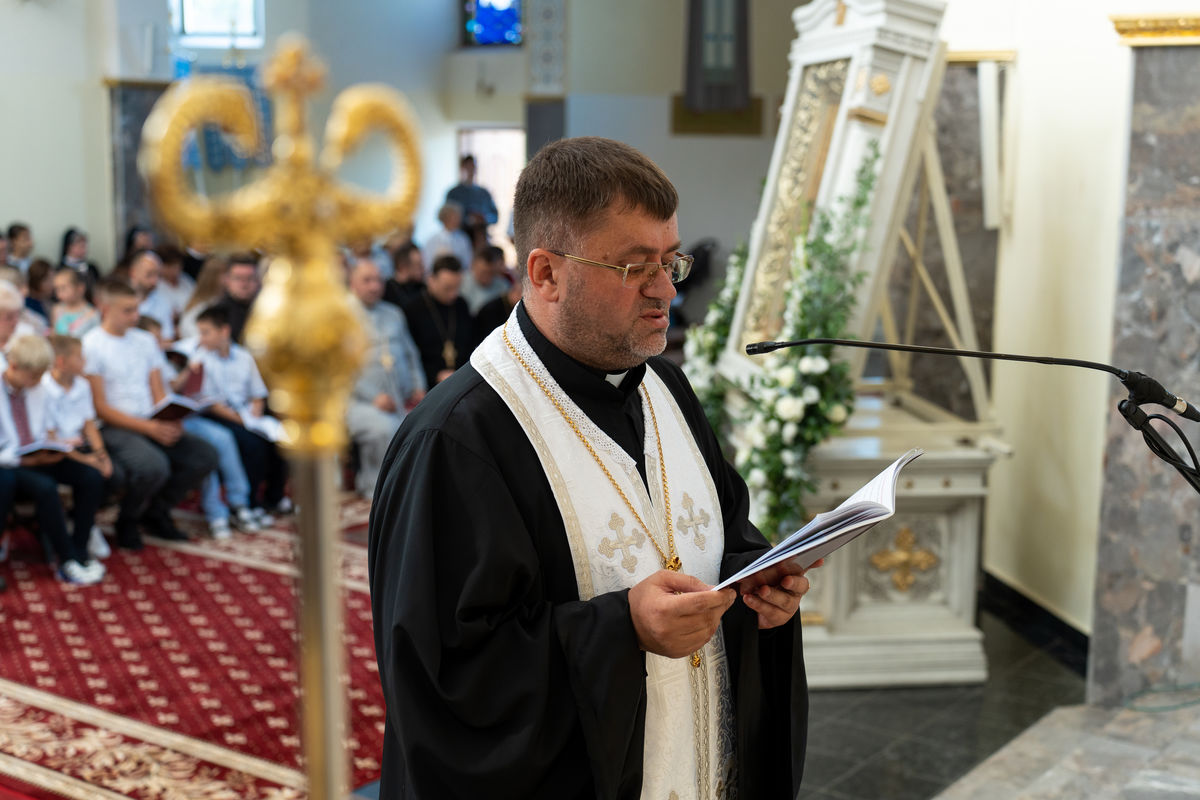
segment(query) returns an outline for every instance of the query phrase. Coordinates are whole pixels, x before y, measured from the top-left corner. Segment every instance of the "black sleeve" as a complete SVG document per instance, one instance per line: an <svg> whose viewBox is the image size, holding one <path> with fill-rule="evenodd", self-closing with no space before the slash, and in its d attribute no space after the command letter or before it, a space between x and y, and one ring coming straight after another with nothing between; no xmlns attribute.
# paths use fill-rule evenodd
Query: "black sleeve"
<svg viewBox="0 0 1200 800"><path fill-rule="evenodd" d="M406 797L636 797L640 784L645 705L644 663L629 614L627 592L604 594L589 601L547 599L542 574L544 570L521 496L529 474L507 474L492 460L440 430L414 432L395 444L376 493L370 526L370 568L377 655L387 708L387 724L398 752L400 783L388 789Z"/></svg>

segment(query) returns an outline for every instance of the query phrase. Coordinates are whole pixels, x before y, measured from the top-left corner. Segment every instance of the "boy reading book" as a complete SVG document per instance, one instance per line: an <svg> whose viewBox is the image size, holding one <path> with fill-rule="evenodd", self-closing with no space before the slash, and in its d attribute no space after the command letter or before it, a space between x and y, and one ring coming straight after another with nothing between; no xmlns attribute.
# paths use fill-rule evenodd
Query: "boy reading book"
<svg viewBox="0 0 1200 800"><path fill-rule="evenodd" d="M272 432L278 430L278 422L265 414L265 402L268 392L252 355L232 340L232 327L226 310L219 305L207 309L198 316L199 345L194 359L203 369L204 380L202 393L216 401L207 412L209 416L229 429L235 438L251 487L251 506L262 524L270 524L267 509L286 510L287 504L283 502L287 475L286 464L273 439Z"/></svg>
<svg viewBox="0 0 1200 800"><path fill-rule="evenodd" d="M168 360L163 366L164 376L173 393L155 405L152 416L157 419L180 419L185 431L207 442L218 454L218 468L205 478L201 490L201 507L209 526L210 533L214 539L227 539L232 536L231 521L242 531L252 533L261 530L259 518L248 506L251 487L233 434L216 421L196 412L206 409L209 405L195 402L188 394L197 393L203 378L203 369L195 361L176 373L174 364ZM172 344L162 340L160 323L144 315L139 319L138 327L154 335L164 351L181 347L179 343ZM182 344L183 352L190 352L195 343ZM225 498L221 493L222 483L225 489Z"/></svg>
<svg viewBox="0 0 1200 800"><path fill-rule="evenodd" d="M103 425L101 437L113 461L124 471L128 488L121 502L116 528L118 546L139 550L142 545L140 526L153 535L174 541L188 538L174 524L168 511L216 467L217 455L209 444L185 432L180 423L149 419L152 407L166 394L162 370L165 360L154 336L137 329L139 297L129 284L114 278L103 283L99 294L101 325L83 337L83 354L97 414Z"/></svg>
<svg viewBox="0 0 1200 800"><path fill-rule="evenodd" d="M102 499L104 479L94 467L56 452L41 451L22 456L18 454L19 448L47 439L50 433L47 398L41 384L43 374L52 363L54 355L49 343L39 336L23 336L14 340L8 352L8 362L0 381L0 427L3 431L4 444L0 452L0 473L0 509L6 518L14 496L26 496L34 501L41 535L48 541L58 559L61 578L71 583L90 584L100 580L106 571L99 562L87 560L87 545L96 512ZM71 486L73 531L69 534L58 490L58 484Z"/></svg>
<svg viewBox="0 0 1200 800"><path fill-rule="evenodd" d="M90 384L83 376L84 366L81 340L72 336L54 334L48 338L54 353L54 364L42 377L41 385L47 399L47 413L57 440L75 445L66 457L96 469L106 481L106 494L115 495L123 490L122 475L116 471L99 432ZM88 552L98 558L106 558L111 552L101 530L93 524L88 541Z"/></svg>

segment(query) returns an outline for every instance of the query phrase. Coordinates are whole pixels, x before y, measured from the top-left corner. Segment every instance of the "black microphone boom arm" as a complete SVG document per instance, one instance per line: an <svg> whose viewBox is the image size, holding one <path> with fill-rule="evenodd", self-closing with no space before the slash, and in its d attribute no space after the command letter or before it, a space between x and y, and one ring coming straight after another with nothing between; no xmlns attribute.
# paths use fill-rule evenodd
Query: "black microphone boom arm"
<svg viewBox="0 0 1200 800"><path fill-rule="evenodd" d="M843 346L949 356L1079 367L1105 372L1116 376L1130 393L1119 405L1119 410L1128 423L1141 433L1153 453L1176 469L1193 488L1200 493L1200 463L1186 438L1176 425L1167 418L1157 414L1147 415L1137 407L1144 404L1156 404L1171 409L1186 419L1200 422L1200 409L1168 391L1154 379L1140 372L1127 370L1103 363L1084 360L964 350L948 348L842 339L815 338L789 341L766 341L747 344L747 355L758 355L789 347L820 345ZM1155 419L1164 421L1174 429L1186 446L1192 462L1188 465L1149 423Z"/></svg>

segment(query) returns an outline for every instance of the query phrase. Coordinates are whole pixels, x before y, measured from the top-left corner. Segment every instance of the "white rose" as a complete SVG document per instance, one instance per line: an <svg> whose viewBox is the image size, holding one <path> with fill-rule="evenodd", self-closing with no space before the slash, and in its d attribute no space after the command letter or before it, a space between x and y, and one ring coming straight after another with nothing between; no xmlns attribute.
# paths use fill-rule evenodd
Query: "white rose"
<svg viewBox="0 0 1200 800"><path fill-rule="evenodd" d="M790 388L794 383L797 376L796 369L791 366L785 366L775 371L774 376L777 383L784 388Z"/></svg>
<svg viewBox="0 0 1200 800"><path fill-rule="evenodd" d="M710 327L718 323L720 319L720 311L716 308L711 308L707 313L704 320L704 325Z"/></svg>
<svg viewBox="0 0 1200 800"><path fill-rule="evenodd" d="M789 445L793 443L798 432L798 425L794 422L787 422L782 429L782 437L784 442ZM785 455L790 455L790 453L785 453Z"/></svg>
<svg viewBox="0 0 1200 800"><path fill-rule="evenodd" d="M815 387L810 385L804 388L801 394L801 401L806 405L812 405L816 403L820 400L820 391Z"/></svg>
<svg viewBox="0 0 1200 800"><path fill-rule="evenodd" d="M827 359L820 355L816 356L804 356L800 359L799 368L801 373L806 374L818 375L827 372L830 365Z"/></svg>
<svg viewBox="0 0 1200 800"><path fill-rule="evenodd" d="M748 485L753 488L761 488L765 486L767 481L767 477L764 471L759 468L754 468L749 474L747 481Z"/></svg>
<svg viewBox="0 0 1200 800"><path fill-rule="evenodd" d="M735 455L735 465L739 470L745 467L749 460L751 452L749 448L744 446L738 448Z"/></svg>
<svg viewBox="0 0 1200 800"><path fill-rule="evenodd" d="M767 444L766 434L761 424L757 422L746 430L746 442L749 448L756 450L763 448Z"/></svg>
<svg viewBox="0 0 1200 800"><path fill-rule="evenodd" d="M769 421L766 426L768 434L775 435L779 433L782 425L778 419L774 419Z"/></svg>
<svg viewBox="0 0 1200 800"><path fill-rule="evenodd" d="M711 330L709 330L704 332L704 345L709 348L716 346L718 339L716 332Z"/></svg>
<svg viewBox="0 0 1200 800"><path fill-rule="evenodd" d="M789 450L783 450L780 454L781 460L785 466L793 466L796 462L796 458L795 453Z"/></svg>
<svg viewBox="0 0 1200 800"><path fill-rule="evenodd" d="M779 418L787 422L792 422L797 421L803 417L805 405L800 399L793 396L785 396L777 401L775 405L775 411Z"/></svg>
<svg viewBox="0 0 1200 800"><path fill-rule="evenodd" d="M801 465L792 465L785 468L785 477L789 480L794 481L799 480L805 477L803 469Z"/></svg>
<svg viewBox="0 0 1200 800"><path fill-rule="evenodd" d="M828 416L829 420L835 424L841 424L848 418L848 411L845 406L839 403L834 405L829 409Z"/></svg>

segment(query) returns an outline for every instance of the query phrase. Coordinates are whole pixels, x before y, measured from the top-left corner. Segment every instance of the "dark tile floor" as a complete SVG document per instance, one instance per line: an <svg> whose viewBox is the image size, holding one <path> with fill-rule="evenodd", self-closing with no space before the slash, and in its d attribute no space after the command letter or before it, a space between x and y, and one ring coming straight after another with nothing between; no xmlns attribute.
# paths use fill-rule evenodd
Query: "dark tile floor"
<svg viewBox="0 0 1200 800"><path fill-rule="evenodd" d="M990 613L979 613L990 676L985 684L961 687L820 691L812 691L807 766L799 800L929 800L1055 707L1083 703L1085 694L1084 665L1069 644L1047 637L1037 647ZM357 796L373 800L379 796L377 783L357 790Z"/></svg>
<svg viewBox="0 0 1200 800"><path fill-rule="evenodd" d="M812 692L807 763L801 800L929 800L1055 707L1083 703L1085 692L1083 665L1066 644L1050 640L1038 648L986 611L979 614L989 671L987 683L973 686Z"/></svg>

